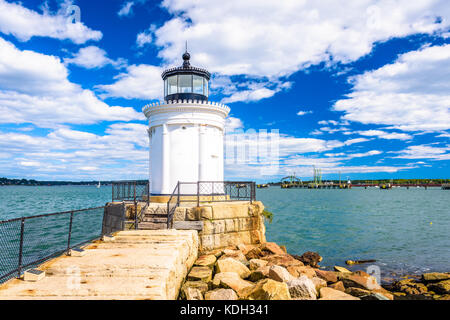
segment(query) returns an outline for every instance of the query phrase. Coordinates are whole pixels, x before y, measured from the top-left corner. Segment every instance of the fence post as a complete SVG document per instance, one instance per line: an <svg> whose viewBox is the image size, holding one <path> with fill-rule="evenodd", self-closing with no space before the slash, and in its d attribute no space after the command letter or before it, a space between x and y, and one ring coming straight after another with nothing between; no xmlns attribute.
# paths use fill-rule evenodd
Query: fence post
<svg viewBox="0 0 450 320"><path fill-rule="evenodd" d="M197 181L197 207L199 207L200 201L200 181Z"/></svg>
<svg viewBox="0 0 450 320"><path fill-rule="evenodd" d="M147 185L147 205L151 204L150 203L150 182L148 182Z"/></svg>
<svg viewBox="0 0 450 320"><path fill-rule="evenodd" d="M136 181L134 181L133 186L133 198L134 202L135 216L135 230L139 229L138 228L138 210L136 196Z"/></svg>
<svg viewBox="0 0 450 320"><path fill-rule="evenodd" d="M19 252L18 272L18 278L20 278L21 274L22 264L23 246L24 232L24 228L25 220L23 216L21 219L20 243Z"/></svg>
<svg viewBox="0 0 450 320"><path fill-rule="evenodd" d="M212 183L212 202L214 202L214 180Z"/></svg>
<svg viewBox="0 0 450 320"><path fill-rule="evenodd" d="M67 254L68 254L70 249L71 235L72 231L73 217L74 212L72 210L70 216L69 232L68 237Z"/></svg>

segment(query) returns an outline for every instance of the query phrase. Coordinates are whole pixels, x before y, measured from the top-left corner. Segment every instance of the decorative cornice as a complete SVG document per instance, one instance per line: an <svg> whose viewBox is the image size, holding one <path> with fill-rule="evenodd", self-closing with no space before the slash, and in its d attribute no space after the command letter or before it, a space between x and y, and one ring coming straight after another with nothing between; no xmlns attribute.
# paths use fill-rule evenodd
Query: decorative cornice
<svg viewBox="0 0 450 320"><path fill-rule="evenodd" d="M231 109L229 107L223 104L215 102L210 101L198 100L194 100L188 99L190 100L170 100L166 102L160 102L152 103L147 105L142 108L142 112L147 116L149 112L154 111L158 111L163 112L166 107L172 109L170 110L181 108L178 110L182 111L182 107L187 107L192 108L199 107L198 110L203 110L209 108L213 110L219 110L227 115Z"/></svg>

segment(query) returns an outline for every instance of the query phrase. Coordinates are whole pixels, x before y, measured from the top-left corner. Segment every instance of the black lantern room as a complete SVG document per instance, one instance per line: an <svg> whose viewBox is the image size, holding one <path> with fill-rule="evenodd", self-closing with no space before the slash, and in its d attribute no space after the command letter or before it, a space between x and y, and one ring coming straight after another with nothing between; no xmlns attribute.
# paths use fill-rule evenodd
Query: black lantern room
<svg viewBox="0 0 450 320"><path fill-rule="evenodd" d="M172 68L167 70L162 73L162 77L164 81L164 95L166 101L182 99L200 100L208 101L208 83L210 79L210 73L204 69L193 67L190 64L190 54L186 52L182 55L183 61L183 65L180 67Z"/></svg>

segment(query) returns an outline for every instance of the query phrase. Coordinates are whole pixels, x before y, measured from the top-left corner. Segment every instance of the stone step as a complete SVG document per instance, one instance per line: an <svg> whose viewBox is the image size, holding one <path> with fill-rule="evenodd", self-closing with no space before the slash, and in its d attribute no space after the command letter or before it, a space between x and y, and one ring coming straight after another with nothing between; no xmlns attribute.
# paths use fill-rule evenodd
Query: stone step
<svg viewBox="0 0 450 320"><path fill-rule="evenodd" d="M142 230L154 230L163 229L167 229L167 222L163 223L145 222L143 222L138 224L138 228Z"/></svg>
<svg viewBox="0 0 450 320"><path fill-rule="evenodd" d="M142 222L146 222L159 223L167 223L167 217L147 217L149 216L142 218Z"/></svg>

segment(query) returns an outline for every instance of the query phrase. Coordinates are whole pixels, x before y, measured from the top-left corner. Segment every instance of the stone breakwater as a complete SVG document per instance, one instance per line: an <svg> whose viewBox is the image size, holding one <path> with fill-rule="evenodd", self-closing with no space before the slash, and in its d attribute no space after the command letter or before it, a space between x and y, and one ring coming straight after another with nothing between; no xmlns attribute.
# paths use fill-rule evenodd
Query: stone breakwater
<svg viewBox="0 0 450 320"><path fill-rule="evenodd" d="M306 252L301 256L289 255L284 247L271 242L261 244L241 244L207 252L198 257L181 288L179 298L187 300L335 300L393 300L415 295L417 287L427 291L432 299L449 299L450 294L449 290L450 274L426 274L422 277L426 284L420 285L409 278L393 285L390 291L378 284L375 278L363 271L352 272L342 267L336 266L334 271L328 271L320 268L319 263L323 258L315 252Z"/></svg>

